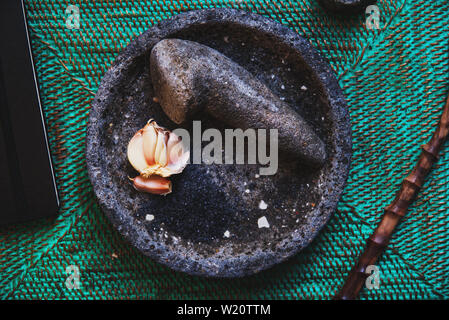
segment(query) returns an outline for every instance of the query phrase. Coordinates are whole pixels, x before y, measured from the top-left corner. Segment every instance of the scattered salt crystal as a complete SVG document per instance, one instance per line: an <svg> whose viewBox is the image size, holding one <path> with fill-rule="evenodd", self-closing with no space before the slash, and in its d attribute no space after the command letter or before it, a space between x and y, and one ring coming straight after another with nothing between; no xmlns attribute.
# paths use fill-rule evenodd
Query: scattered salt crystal
<svg viewBox="0 0 449 320"><path fill-rule="evenodd" d="M285 100L285 97L280 97L280 100L283 101Z"/></svg>
<svg viewBox="0 0 449 320"><path fill-rule="evenodd" d="M303 85L302 87L301 85L301 90L305 90L303 91L307 90L307 87Z"/></svg>
<svg viewBox="0 0 449 320"><path fill-rule="evenodd" d="M259 174L255 174L255 178L259 178L261 176Z"/></svg>
<svg viewBox="0 0 449 320"><path fill-rule="evenodd" d="M285 86L283 85L281 85L281 89L284 90L285 90Z"/></svg>
<svg viewBox="0 0 449 320"><path fill-rule="evenodd" d="M265 203L262 199L259 204L259 209L263 210L267 209L268 206L267 203Z"/></svg>
<svg viewBox="0 0 449 320"><path fill-rule="evenodd" d="M278 112L279 110L278 106L277 108L274 104L270 106L270 110L274 112Z"/></svg>
<svg viewBox="0 0 449 320"><path fill-rule="evenodd" d="M230 37L226 36L223 38L226 43L229 43L229 38Z"/></svg>
<svg viewBox="0 0 449 320"><path fill-rule="evenodd" d="M250 191L251 190L247 189L246 188L245 193L250 193Z"/></svg>
<svg viewBox="0 0 449 320"><path fill-rule="evenodd" d="M273 73L271 76L271 79L274 79L275 77L275 75Z"/></svg>
<svg viewBox="0 0 449 320"><path fill-rule="evenodd" d="M265 216L264 216L258 219L258 227L261 228L269 228L269 224Z"/></svg>
<svg viewBox="0 0 449 320"><path fill-rule="evenodd" d="M147 214L145 218L146 221L150 221L154 220L154 215L148 214Z"/></svg>
<svg viewBox="0 0 449 320"><path fill-rule="evenodd" d="M229 238L230 237L230 233L227 229L224 233L224 237Z"/></svg>

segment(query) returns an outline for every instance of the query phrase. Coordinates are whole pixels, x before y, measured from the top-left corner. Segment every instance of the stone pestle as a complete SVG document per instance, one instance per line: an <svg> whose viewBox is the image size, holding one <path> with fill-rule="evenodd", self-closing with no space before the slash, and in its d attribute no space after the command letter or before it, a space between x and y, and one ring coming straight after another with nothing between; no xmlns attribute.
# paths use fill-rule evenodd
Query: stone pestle
<svg viewBox="0 0 449 320"><path fill-rule="evenodd" d="M258 129L277 129L279 137L279 149L299 158L305 163L313 167L321 167L326 159L325 145L303 118L270 90L267 86L258 80L245 69L227 57L215 50L199 43L180 39L166 39L159 42L153 47L150 57L150 69L155 95L167 115L173 122L180 124L190 119L197 111L206 112L213 117L233 127L245 130L249 128Z"/></svg>

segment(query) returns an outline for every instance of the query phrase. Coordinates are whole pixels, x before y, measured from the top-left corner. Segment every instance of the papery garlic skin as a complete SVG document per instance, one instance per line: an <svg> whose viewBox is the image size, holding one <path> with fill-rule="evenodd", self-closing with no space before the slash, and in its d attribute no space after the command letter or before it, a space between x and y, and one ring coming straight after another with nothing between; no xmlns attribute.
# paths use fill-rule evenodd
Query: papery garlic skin
<svg viewBox="0 0 449 320"><path fill-rule="evenodd" d="M177 135L164 128L159 126L154 120L150 119L146 125L135 134L128 144L127 156L132 166L144 177L149 177L153 175L157 175L163 177L167 177L182 172L188 162L190 155L188 151L184 151L182 143Z"/></svg>
<svg viewBox="0 0 449 320"><path fill-rule="evenodd" d="M142 129L142 133L141 131L143 142L143 153L148 166L149 163L150 165L155 163L155 159L154 155L156 146L157 145L153 143L157 138L157 133L153 126L145 126L146 130Z"/></svg>
<svg viewBox="0 0 449 320"><path fill-rule="evenodd" d="M145 157L143 151L142 153L144 143L143 136L143 130L139 130L133 137L128 145L127 152L127 157L131 164L137 171L142 172L148 167L148 163Z"/></svg>

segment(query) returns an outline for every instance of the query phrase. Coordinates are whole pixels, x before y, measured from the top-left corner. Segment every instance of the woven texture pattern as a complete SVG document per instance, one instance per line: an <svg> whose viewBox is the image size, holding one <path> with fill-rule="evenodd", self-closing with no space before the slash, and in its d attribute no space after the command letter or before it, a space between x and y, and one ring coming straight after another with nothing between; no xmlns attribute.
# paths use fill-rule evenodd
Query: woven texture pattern
<svg viewBox="0 0 449 320"><path fill-rule="evenodd" d="M335 294L362 250L366 239L373 230L385 207L393 198L402 180L417 160L421 145L428 140L440 116L449 86L449 14L447 0L424 1L379 0L380 30L367 30L364 16L343 19L327 14L312 0L283 1L247 0L177 0L141 1L113 0L26 0L26 5L35 61L51 147L62 203L59 217L0 228L0 297L6 299L76 298L97 299L174 299L178 298L327 299ZM208 280L179 273L152 261L127 244L113 228L97 205L87 174L85 159L85 131L90 105L101 79L116 56L133 38L159 21L184 11L212 7L228 7L250 11L275 19L308 39L329 61L347 98L352 120L354 152L349 181L337 210L327 225L309 247L285 263L252 277L230 280ZM440 158L408 215L404 219L378 264L380 271L380 288L376 290L362 290L361 299L430 299L449 298L449 231L449 146L447 142ZM66 289L66 268L69 264L80 267L81 289ZM80 7L80 29L67 29L65 9L70 3Z"/></svg>

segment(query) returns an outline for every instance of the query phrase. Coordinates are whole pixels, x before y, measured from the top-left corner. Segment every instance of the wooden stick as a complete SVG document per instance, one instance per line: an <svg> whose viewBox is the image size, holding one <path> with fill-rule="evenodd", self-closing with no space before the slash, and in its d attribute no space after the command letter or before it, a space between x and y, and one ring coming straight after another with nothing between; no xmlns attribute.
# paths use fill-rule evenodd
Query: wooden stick
<svg viewBox="0 0 449 320"><path fill-rule="evenodd" d="M355 266L351 271L344 285L335 298L336 299L350 300L355 299L365 283L368 276L365 272L366 268L370 265L374 265L381 254L389 242L395 228L401 219L406 213L409 207L415 198L423 184L426 177L430 171L433 164L437 161L439 152L449 133L449 97L448 95L439 124L429 142L422 146L422 151L417 164L408 176L404 180L399 191L391 204L386 208L383 216L379 224L373 234L368 238L366 247Z"/></svg>

